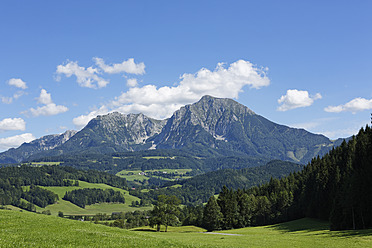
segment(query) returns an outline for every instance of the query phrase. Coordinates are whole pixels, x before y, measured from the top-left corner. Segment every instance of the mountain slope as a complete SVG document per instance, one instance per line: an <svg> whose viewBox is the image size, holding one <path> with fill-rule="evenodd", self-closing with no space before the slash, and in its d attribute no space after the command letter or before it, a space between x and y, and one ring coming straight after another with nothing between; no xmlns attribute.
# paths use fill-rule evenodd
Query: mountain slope
<svg viewBox="0 0 372 248"><path fill-rule="evenodd" d="M222 99L205 96L196 103L182 107L180 110L176 111L168 121L161 133L153 139L158 148L166 149L187 147L197 144L204 146L204 147L241 152L251 156L265 156L274 159L291 160L297 162L305 163L318 154L323 154L335 144L325 136L313 134L302 129L296 129L274 123L255 113L253 111L231 99Z"/></svg>
<svg viewBox="0 0 372 248"><path fill-rule="evenodd" d="M90 121L82 130L76 133L69 141L53 150L43 154L45 156L54 156L64 154L80 152L99 153L108 153L124 151L131 151L148 149L151 147L151 143L146 143L146 140L151 137L160 132L166 121L167 120L156 120L148 117L142 114L132 114L124 115L116 112L101 116L98 116ZM38 155L34 157L41 157Z"/></svg>
<svg viewBox="0 0 372 248"><path fill-rule="evenodd" d="M287 160L299 163L307 163L315 156L324 154L334 146L340 144L339 140L333 142L323 135L313 134L302 129L292 128L274 123L259 115L243 105L231 99L216 98L209 96L204 96L196 103L184 106L173 114L171 118L164 120L156 120L141 114L132 114L124 115L116 112L94 118L80 131L73 136L69 140L43 152L35 153L26 153L15 161L31 159L74 153L107 153L156 149L180 149L190 155L197 156L214 156L245 155L270 159L276 159Z"/></svg>
<svg viewBox="0 0 372 248"><path fill-rule="evenodd" d="M34 140L29 143L23 143L20 147L16 148L12 148L7 151L0 153L0 163L17 163L21 162L25 159L33 155L41 153L41 152L50 150L61 145L70 139L77 132L73 130L69 130L62 134L50 135L44 136L38 139Z"/></svg>

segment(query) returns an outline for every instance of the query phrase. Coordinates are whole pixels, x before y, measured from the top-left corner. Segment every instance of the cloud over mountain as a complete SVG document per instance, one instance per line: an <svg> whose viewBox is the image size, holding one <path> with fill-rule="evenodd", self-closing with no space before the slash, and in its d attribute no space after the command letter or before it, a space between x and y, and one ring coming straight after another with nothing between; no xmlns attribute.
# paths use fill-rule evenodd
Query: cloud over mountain
<svg viewBox="0 0 372 248"><path fill-rule="evenodd" d="M35 137L30 133L24 133L24 134L13 136L5 138L0 138L0 150L6 150L12 147L17 147L24 143L25 142L29 142L35 139Z"/></svg>
<svg viewBox="0 0 372 248"><path fill-rule="evenodd" d="M154 85L146 85L142 87L132 87L109 103L101 106L98 112L101 114L107 113L113 111L118 111L124 113L142 113L151 117L160 119L168 117L176 110L182 106L196 101L205 95L211 95L216 97L229 98L238 98L239 93L243 91L243 87L247 86L251 88L258 89L269 85L270 81L266 74L267 69L258 68L248 61L243 60L239 60L227 66L220 62L214 70L203 68L193 74L187 73L183 74L180 78L180 82L174 86L168 86L158 87ZM84 125L97 113L97 109L86 115L82 115L72 120L77 127L83 127L83 120L86 121Z"/></svg>
<svg viewBox="0 0 372 248"><path fill-rule="evenodd" d="M355 113L359 111L368 110L372 109L372 99L368 100L368 99L358 97L350 101L345 104L336 106L329 106L324 109L327 112L332 112L336 113L343 112L350 112Z"/></svg>
<svg viewBox="0 0 372 248"><path fill-rule="evenodd" d="M102 78L98 76L99 72L97 68L90 67L86 68L79 66L77 62L75 62L71 61L64 65L58 65L57 68L57 72L56 70L57 75L56 79L57 81L61 81L61 75L65 75L67 77L71 77L72 75L76 76L76 80L78 84L82 87L93 88L101 88L106 86L109 82L109 81Z"/></svg>
<svg viewBox="0 0 372 248"><path fill-rule="evenodd" d="M0 121L0 132L3 131L15 130L19 130L24 131L26 127L26 122L21 118L6 118Z"/></svg>
<svg viewBox="0 0 372 248"><path fill-rule="evenodd" d="M145 65L143 62L136 64L133 58L131 58L121 63L113 64L110 65L106 64L102 58L95 57L93 59L97 67L90 66L86 68L78 65L78 61L69 61L62 65L57 65L56 76L56 81L61 81L63 74L67 77L75 76L77 82L81 87L85 87L95 89L106 87L109 83L109 80L102 78L101 75L105 73L110 74L124 73L131 74L141 75L145 74Z"/></svg>
<svg viewBox="0 0 372 248"><path fill-rule="evenodd" d="M277 109L279 111L285 111L297 108L311 106L315 100L323 98L322 97L320 93L318 93L314 96L309 96L309 95L308 91L303 91L295 89L291 90L287 90L287 94L280 97L282 98L278 99L278 103L281 104Z"/></svg>
<svg viewBox="0 0 372 248"><path fill-rule="evenodd" d="M35 109L30 107L29 111L26 111L22 113L26 113L30 112L33 116L41 116L39 115L47 116L56 115L68 111L68 108L62 105L57 105L53 102L51 98L51 94L49 93L44 89L42 89L38 98L37 99L38 103L45 105L40 107L40 106Z"/></svg>

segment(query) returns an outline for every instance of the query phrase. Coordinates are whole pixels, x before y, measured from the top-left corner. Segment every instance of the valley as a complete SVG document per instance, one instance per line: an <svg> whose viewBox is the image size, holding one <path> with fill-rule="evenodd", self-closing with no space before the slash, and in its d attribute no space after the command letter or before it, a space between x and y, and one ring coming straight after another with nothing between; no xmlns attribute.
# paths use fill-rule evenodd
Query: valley
<svg viewBox="0 0 372 248"><path fill-rule="evenodd" d="M199 102L183 107L169 119L161 121L150 119L140 114L125 115L113 113L95 118L84 128L70 137L54 135L37 140L0 154L2 161L0 168L0 204L4 214L27 214L18 211L33 212L42 222L54 218L59 221L83 220L89 229L94 224L111 230L132 229L124 233L143 246L138 237L154 239L154 243L183 246L186 239L193 237L195 247L207 247L211 242L220 248L232 243L234 248L249 241L241 237L249 236L252 246L273 245L269 239L265 245L258 238L265 234L277 238L278 233L286 233L281 241L285 248L293 237L301 248L308 240L300 233L304 230L324 236L319 245L334 239L335 231L353 229L365 229L367 244L370 240L371 212L368 207L371 199L370 182L365 178L372 173L370 169L372 136L370 127L362 128L356 137L333 141L321 135L312 134L304 130L286 127L271 122L231 99L222 99L205 96ZM352 233L350 241L355 243ZM165 231L155 234L154 230ZM170 238L168 231L175 234ZM20 159L13 159L17 153ZM41 144L49 144L42 149ZM359 241L363 242L364 233ZM204 235L206 229L209 235ZM333 233L326 233L326 229Z"/></svg>

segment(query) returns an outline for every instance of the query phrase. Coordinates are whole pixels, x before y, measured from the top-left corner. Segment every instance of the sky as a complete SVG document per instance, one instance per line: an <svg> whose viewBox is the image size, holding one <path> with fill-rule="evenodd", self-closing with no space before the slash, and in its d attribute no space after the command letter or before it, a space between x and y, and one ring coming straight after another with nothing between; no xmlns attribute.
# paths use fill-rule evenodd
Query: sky
<svg viewBox="0 0 372 248"><path fill-rule="evenodd" d="M95 0L35 1L1 0L0 8L0 152L46 135L62 133L67 130L81 130L93 117L115 111L126 114L139 112L157 119L167 118L183 105L194 103L204 95L227 98L232 98L273 122L322 134L332 139L354 135L362 127L369 124L372 105L372 1L365 0L351 1L197 1L99 1Z"/></svg>

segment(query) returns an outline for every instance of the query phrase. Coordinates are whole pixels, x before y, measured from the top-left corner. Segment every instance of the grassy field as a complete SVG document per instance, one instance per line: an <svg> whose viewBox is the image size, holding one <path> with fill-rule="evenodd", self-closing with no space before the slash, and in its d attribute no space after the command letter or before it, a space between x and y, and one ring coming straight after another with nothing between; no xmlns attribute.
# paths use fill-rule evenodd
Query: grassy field
<svg viewBox="0 0 372 248"><path fill-rule="evenodd" d="M175 240L168 240L165 238L152 237L146 233L133 232L117 228L113 228L101 225L97 225L89 222L83 222L65 219L52 216L41 215L25 212L21 213L16 211L0 210L0 247L188 247Z"/></svg>
<svg viewBox="0 0 372 248"><path fill-rule="evenodd" d="M30 164L36 166L49 165L59 165L62 163L60 162L33 162Z"/></svg>
<svg viewBox="0 0 372 248"><path fill-rule="evenodd" d="M310 219L304 219L271 226L244 228L214 233L204 233L204 229L193 227L169 227L168 232L155 233L149 228L138 228L132 231L100 225L96 225L90 222L83 222L25 212L21 212L6 210L0 210L0 247L156 247L263 247L289 247L293 248L300 247L345 247L349 248L356 247L372 247L372 230L354 231L340 231L334 232L328 231L328 223Z"/></svg>
<svg viewBox="0 0 372 248"><path fill-rule="evenodd" d="M98 184L90 183L83 181L79 181L79 186L61 187L42 187L58 194L59 198L58 202L54 204L48 206L44 208L37 207L37 211L41 212L45 210L50 210L52 215L57 215L60 210L65 214L71 215L88 214L92 214L103 213L110 214L113 212L123 212L139 210L148 210L153 208L151 207L144 207L138 208L130 206L132 201L140 201L140 199L134 196L130 195L128 191L110 186L105 184ZM75 205L68 201L62 199L66 191L71 191L77 189L81 189L83 188L89 188L110 189L114 189L115 191L119 191L123 193L125 198L125 204L117 203L101 203L97 204L89 205L84 208L81 208Z"/></svg>
<svg viewBox="0 0 372 248"><path fill-rule="evenodd" d="M139 174L143 172L140 170L123 170L115 174L118 176L124 178L128 181L132 181L136 180L141 182L145 180L147 180L151 177L149 175ZM169 180L171 181L177 178L181 178L181 175L183 179L191 178L183 176L185 174L192 171L192 169L156 169L152 170L148 170L142 171L146 173L152 172L150 173L156 172L158 171L162 173L164 172L169 173L173 173L178 174L171 179L162 177L163 176L151 175L154 177L159 178L165 180Z"/></svg>

